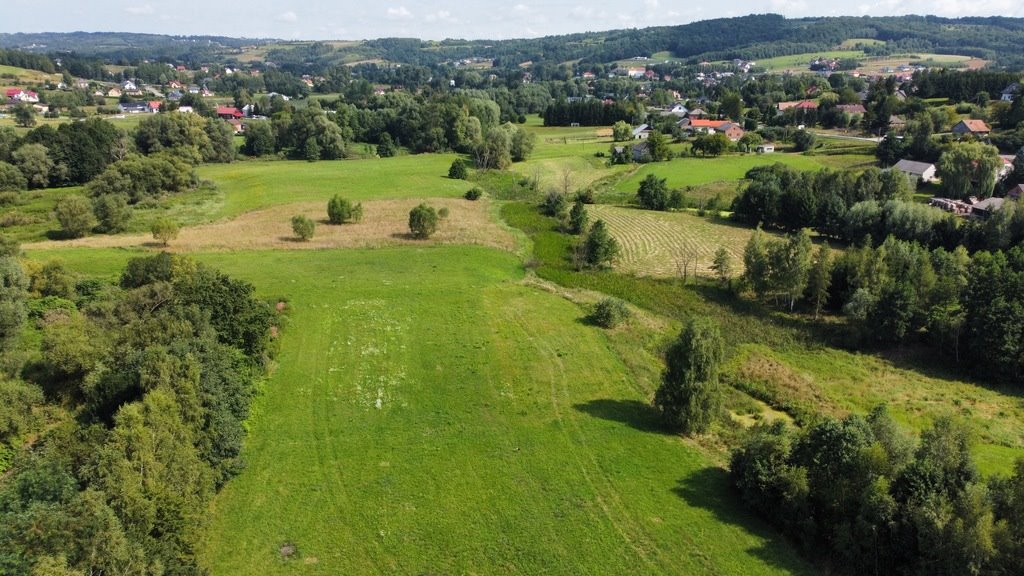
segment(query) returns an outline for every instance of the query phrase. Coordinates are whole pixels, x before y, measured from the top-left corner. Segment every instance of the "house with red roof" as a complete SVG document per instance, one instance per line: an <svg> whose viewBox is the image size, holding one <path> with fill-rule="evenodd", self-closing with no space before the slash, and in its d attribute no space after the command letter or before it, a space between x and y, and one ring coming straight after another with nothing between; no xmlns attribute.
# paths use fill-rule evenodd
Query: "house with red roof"
<svg viewBox="0 0 1024 576"><path fill-rule="evenodd" d="M984 121L975 119L966 119L961 121L953 127L951 131L955 134L961 136L969 134L976 136L987 136L991 133L991 129Z"/></svg>
<svg viewBox="0 0 1024 576"><path fill-rule="evenodd" d="M238 108L234 107L218 107L216 112L219 117L228 120L237 120L243 117L245 115Z"/></svg>
<svg viewBox="0 0 1024 576"><path fill-rule="evenodd" d="M39 100L38 94L34 92L17 88L11 88L6 90L6 96L8 101L12 103L37 103Z"/></svg>

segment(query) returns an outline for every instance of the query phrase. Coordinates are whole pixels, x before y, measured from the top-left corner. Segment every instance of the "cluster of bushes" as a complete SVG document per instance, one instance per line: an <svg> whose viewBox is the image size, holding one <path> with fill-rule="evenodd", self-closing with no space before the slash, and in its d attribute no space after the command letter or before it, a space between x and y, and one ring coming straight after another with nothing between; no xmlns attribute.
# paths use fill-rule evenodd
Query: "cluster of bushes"
<svg viewBox="0 0 1024 576"><path fill-rule="evenodd" d="M5 477L0 490L0 571L7 573L198 573L194 539L213 493L243 467L239 455L245 432L244 425L256 380L261 376L269 348L273 311L253 296L253 287L196 262L164 254L129 261L118 285L73 277L56 264L23 271L9 250L0 259L0 274L12 280L0 295L3 341L0 383L0 471ZM27 355L18 351L15 318L34 321L41 335L38 352Z"/></svg>

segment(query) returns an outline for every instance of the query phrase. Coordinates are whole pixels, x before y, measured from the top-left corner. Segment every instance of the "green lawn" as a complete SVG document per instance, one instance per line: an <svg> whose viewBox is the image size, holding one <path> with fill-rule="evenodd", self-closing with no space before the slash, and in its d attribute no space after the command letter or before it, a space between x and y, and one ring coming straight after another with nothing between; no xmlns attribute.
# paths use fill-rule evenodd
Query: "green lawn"
<svg viewBox="0 0 1024 576"><path fill-rule="evenodd" d="M756 166L767 165L779 162L800 170L817 170L822 168L822 164L815 158L802 155L777 153L758 155L731 155L714 158L704 158L682 157L666 162L652 163L644 165L629 177L619 182L615 187L620 192L635 193L641 181L649 174L654 174L661 178L665 178L670 189L723 181L733 181L742 179L747 171Z"/></svg>
<svg viewBox="0 0 1024 576"><path fill-rule="evenodd" d="M831 58L862 58L865 53L861 50L835 50L819 52L798 54L765 59L756 61L757 66L765 68L770 71L774 71L798 68L804 70L809 70L809 63L816 58L820 57Z"/></svg>
<svg viewBox="0 0 1024 576"><path fill-rule="evenodd" d="M213 505L202 554L213 574L797 574L812 573L790 550L745 511L728 488L724 473L685 441L653 429L646 388L633 380L603 331L579 322L584 312L565 299L515 283L522 273L515 257L486 249L446 248L363 251L244 253L200 257L230 274L254 281L261 295L287 296L293 309L276 370L256 406L245 451L248 468L225 488ZM295 544L299 554L285 561L278 552L283 544Z"/></svg>

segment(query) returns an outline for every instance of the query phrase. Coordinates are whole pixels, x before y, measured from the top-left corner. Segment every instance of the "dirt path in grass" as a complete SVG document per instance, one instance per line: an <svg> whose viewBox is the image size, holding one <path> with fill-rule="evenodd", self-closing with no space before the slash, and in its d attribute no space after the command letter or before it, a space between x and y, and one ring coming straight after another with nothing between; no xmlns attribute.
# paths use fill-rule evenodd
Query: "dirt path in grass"
<svg viewBox="0 0 1024 576"><path fill-rule="evenodd" d="M326 202L288 204L245 213L232 220L186 228L165 249L174 252L198 252L242 250L356 248L404 245L443 244L482 245L512 251L516 246L516 239L508 229L498 224L489 216L489 202L485 199L473 202L462 199L404 200L363 201L364 216L361 222L335 226L326 223ZM28 250L76 247L139 247L163 249L149 234L106 236L98 235L67 241L47 241L23 245ZM427 241L408 237L408 215L410 210L423 201L437 209L448 208L450 214L440 222L437 232ZM317 221L315 235L309 242L296 241L291 226L290 218L298 213Z"/></svg>

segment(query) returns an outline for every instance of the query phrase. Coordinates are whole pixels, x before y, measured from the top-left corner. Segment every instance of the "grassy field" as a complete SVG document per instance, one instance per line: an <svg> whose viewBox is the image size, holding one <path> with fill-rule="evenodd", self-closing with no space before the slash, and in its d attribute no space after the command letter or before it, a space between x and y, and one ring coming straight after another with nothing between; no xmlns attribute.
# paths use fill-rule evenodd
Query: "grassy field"
<svg viewBox="0 0 1024 576"><path fill-rule="evenodd" d="M800 170L816 170L821 168L822 164L812 157L795 154L769 154L731 155L714 158L681 157L667 162L651 163L643 165L631 175L618 183L615 187L617 191L635 194L641 181L650 173L662 178L666 178L669 189L681 188L722 181L735 181L743 178L746 172L756 166L769 165L779 162Z"/></svg>
<svg viewBox="0 0 1024 576"><path fill-rule="evenodd" d="M580 321L585 311L562 297L518 283L523 271L516 256L483 248L444 247L369 250L242 252L198 256L230 274L253 281L264 297L286 297L292 310L275 370L254 409L244 455L249 467L216 498L202 539L203 558L213 574L525 574L549 573L740 574L810 574L814 572L744 510L728 488L723 471L689 441L657 431L648 403L652 387L612 351L630 328L607 333ZM74 269L110 275L133 251L65 250L61 253ZM285 559L280 550L293 545L295 553Z"/></svg>
<svg viewBox="0 0 1024 576"><path fill-rule="evenodd" d="M14 87L25 88L24 84L40 84L48 82L56 83L61 81L61 74L48 74L40 71L5 65L0 65L0 87Z"/></svg>
<svg viewBox="0 0 1024 576"><path fill-rule="evenodd" d="M820 57L827 58L862 58L865 53L861 50L833 50L824 52L806 53L798 54L765 59L756 61L757 66L762 67L772 72L779 72L788 70L809 72L809 63L813 60Z"/></svg>

